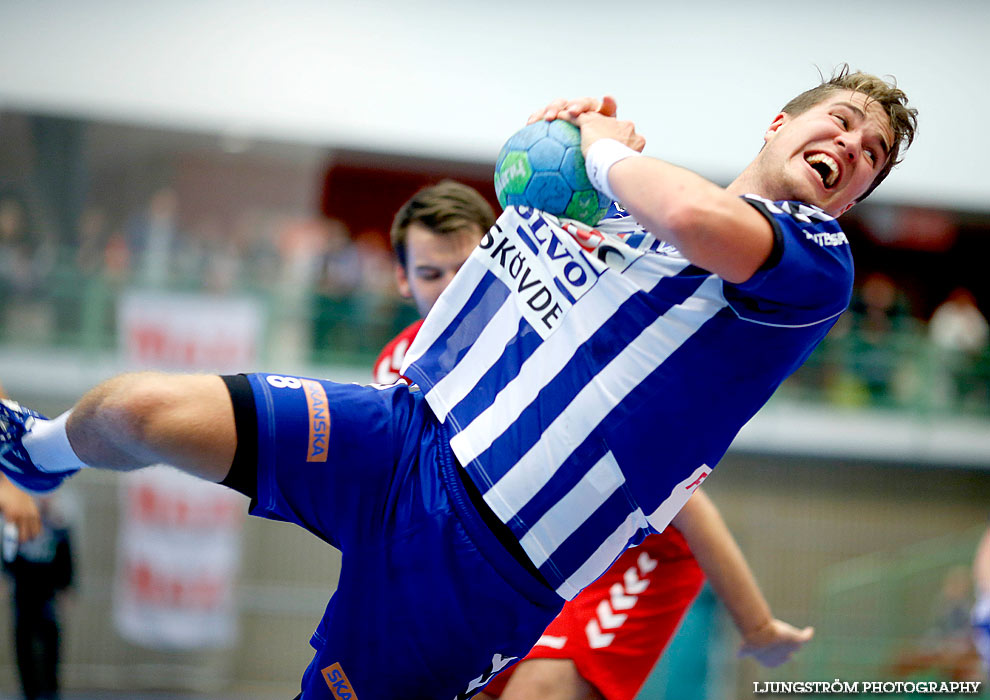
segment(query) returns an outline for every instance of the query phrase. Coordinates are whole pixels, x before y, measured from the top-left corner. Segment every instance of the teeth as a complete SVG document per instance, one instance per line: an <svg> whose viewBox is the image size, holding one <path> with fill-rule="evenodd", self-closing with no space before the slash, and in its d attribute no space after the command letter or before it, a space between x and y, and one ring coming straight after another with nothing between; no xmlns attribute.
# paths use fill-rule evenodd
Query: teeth
<svg viewBox="0 0 990 700"><path fill-rule="evenodd" d="M839 176L839 170L835 161L828 155L822 153L818 153L807 157L806 160L809 164L823 163L829 168L829 174L824 180L825 186L829 188L835 184Z"/></svg>

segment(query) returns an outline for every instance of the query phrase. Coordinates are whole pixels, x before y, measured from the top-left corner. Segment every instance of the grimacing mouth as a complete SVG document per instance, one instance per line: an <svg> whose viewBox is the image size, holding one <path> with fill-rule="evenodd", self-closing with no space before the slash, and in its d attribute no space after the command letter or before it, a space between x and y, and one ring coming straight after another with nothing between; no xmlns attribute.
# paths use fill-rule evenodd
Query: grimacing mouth
<svg viewBox="0 0 990 700"><path fill-rule="evenodd" d="M838 165L832 157L824 153L815 153L805 157L806 162L816 171L821 178L825 189L832 189L838 182L840 175L840 170Z"/></svg>

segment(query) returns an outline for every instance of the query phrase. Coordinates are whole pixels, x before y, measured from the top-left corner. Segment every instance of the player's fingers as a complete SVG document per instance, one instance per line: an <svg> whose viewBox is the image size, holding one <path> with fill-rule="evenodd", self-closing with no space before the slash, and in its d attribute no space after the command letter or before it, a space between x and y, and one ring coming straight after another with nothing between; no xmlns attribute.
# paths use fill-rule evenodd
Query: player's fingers
<svg viewBox="0 0 990 700"><path fill-rule="evenodd" d="M605 116L614 117L617 115L617 103L614 97L607 95L603 97L603 98L597 111Z"/></svg>
<svg viewBox="0 0 990 700"><path fill-rule="evenodd" d="M528 117L527 124L534 123L543 120L552 120L558 117L559 112L564 109L568 102L567 99L559 98L554 100L547 106L534 112Z"/></svg>
<svg viewBox="0 0 990 700"><path fill-rule="evenodd" d="M22 541L34 540L41 532L41 522L39 518L34 517L30 517L22 524L20 529L21 533Z"/></svg>
<svg viewBox="0 0 990 700"><path fill-rule="evenodd" d="M601 102L595 98L587 97L570 100L563 109L565 118L572 120L575 119L582 114L590 112L599 112Z"/></svg>
<svg viewBox="0 0 990 700"><path fill-rule="evenodd" d="M40 530L40 523L36 523L29 515L18 515L11 518L10 520L17 528L20 542L25 542L35 537Z"/></svg>

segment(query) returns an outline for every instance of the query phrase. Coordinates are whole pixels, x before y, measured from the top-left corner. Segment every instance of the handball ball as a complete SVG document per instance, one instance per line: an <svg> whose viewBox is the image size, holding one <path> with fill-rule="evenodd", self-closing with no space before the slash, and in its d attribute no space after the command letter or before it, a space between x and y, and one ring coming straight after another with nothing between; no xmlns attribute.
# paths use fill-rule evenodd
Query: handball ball
<svg viewBox="0 0 990 700"><path fill-rule="evenodd" d="M581 148L580 129L568 122L559 119L551 121L542 120L526 126L512 136L501 149L496 162L494 180L496 194L501 207L514 206L532 207L553 215L571 218L593 227L605 215L611 203L607 196L594 189L587 176Z"/></svg>

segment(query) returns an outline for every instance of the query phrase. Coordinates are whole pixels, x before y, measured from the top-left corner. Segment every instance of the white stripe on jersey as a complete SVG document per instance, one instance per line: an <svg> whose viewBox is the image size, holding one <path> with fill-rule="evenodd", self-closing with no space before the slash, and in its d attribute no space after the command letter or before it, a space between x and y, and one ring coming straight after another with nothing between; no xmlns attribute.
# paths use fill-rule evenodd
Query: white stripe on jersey
<svg viewBox="0 0 990 700"><path fill-rule="evenodd" d="M586 294L569 313L580 314L579 333L565 334L555 333L545 340L523 364L517 376L498 393L490 406L451 439L451 447L463 464L467 464L488 448L518 417L518 407L529 406L546 384L553 380L564 366L573 359L574 349L589 339L634 293L656 281L660 275L673 276L691 264L684 259L655 257L650 259L640 258L624 275L632 284L620 286L610 286L608 290L596 289ZM447 378L463 367L464 371L458 375L458 382L448 385L445 377L428 393L443 397L445 392L456 392L457 402L467 396L492 364L468 362L466 357ZM509 339L497 343L497 350L501 353ZM437 417L444 420L451 407L443 403L447 409ZM609 280L599 280L599 285L609 285ZM510 307L508 300L500 311ZM494 353L496 342L488 350ZM465 377L470 372L473 378Z"/></svg>
<svg viewBox="0 0 990 700"><path fill-rule="evenodd" d="M507 522L532 499L563 463L573 450L624 397L633 390L708 320L727 305L720 293L722 281L713 275L703 282L696 294L659 317L628 345L585 386L543 433L540 440L485 494L485 500L503 522ZM477 454L459 454L454 443L466 430L450 441L458 459L473 459Z"/></svg>
<svg viewBox="0 0 990 700"><path fill-rule="evenodd" d="M500 359L504 352L506 344L516 336L519 326L519 317L511 307L511 303L503 303L456 366L429 391L442 399L433 410L440 421L445 423L449 411L468 395L482 376Z"/></svg>
<svg viewBox="0 0 990 700"><path fill-rule="evenodd" d="M582 523L574 517L574 513L593 513L626 481L610 450L588 471L585 477L540 518L540 519L519 542L537 567L541 566L558 546L564 542Z"/></svg>
<svg viewBox="0 0 990 700"><path fill-rule="evenodd" d="M651 526L658 531L662 532L685 504L707 475L711 473L711 468L703 464L689 476L674 487L669 496L646 518Z"/></svg>
<svg viewBox="0 0 990 700"><path fill-rule="evenodd" d="M628 546L631 539L638 531L646 528L647 524L641 509L636 509L628 514L625 520L614 532L609 535L588 559L556 589L557 594L566 599L571 599L600 576L621 554Z"/></svg>

